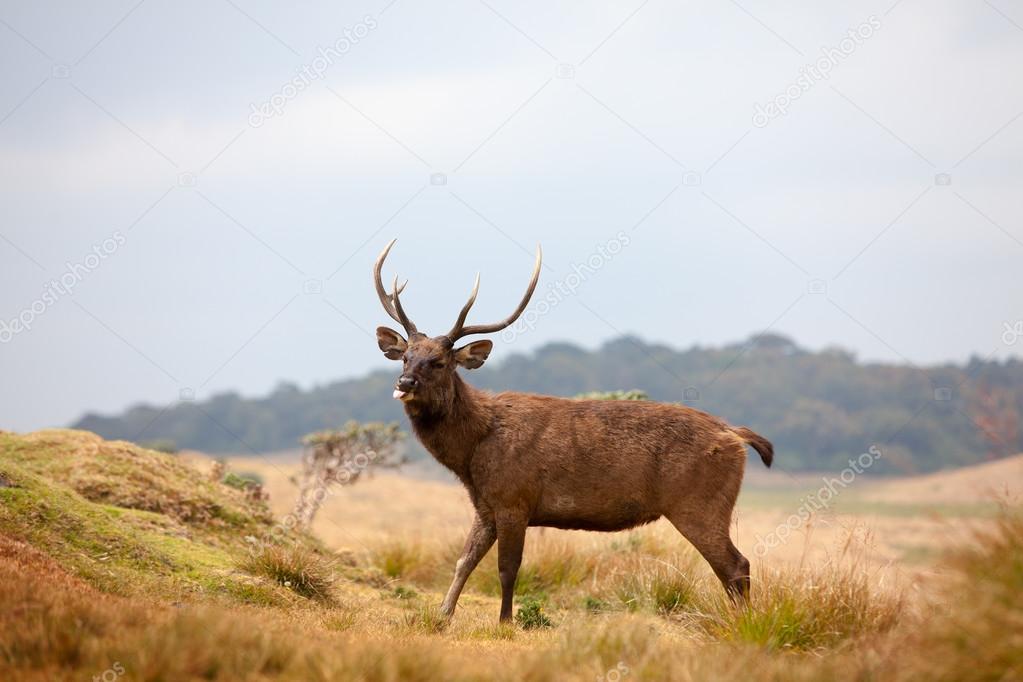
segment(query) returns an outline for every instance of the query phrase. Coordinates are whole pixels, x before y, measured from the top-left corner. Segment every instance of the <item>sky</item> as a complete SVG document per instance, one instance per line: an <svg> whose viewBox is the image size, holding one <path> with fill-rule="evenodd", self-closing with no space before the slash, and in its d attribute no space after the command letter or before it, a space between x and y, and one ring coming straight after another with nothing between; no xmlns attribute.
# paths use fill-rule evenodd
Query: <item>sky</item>
<svg viewBox="0 0 1023 682"><path fill-rule="evenodd" d="M881 2L517 2L489 0L270 3L250 0L63 2L1 0L0 19L0 428L23 430L68 424L87 411L113 413L139 402L162 405L228 391L260 396L283 380L308 387L387 366L372 332L387 319L372 289L371 265L388 240L398 238L384 272L411 280L402 301L420 329L436 335L448 330L480 271L482 288L469 322L494 322L512 311L528 281L537 243L545 255L540 287L522 325L497 337L491 362L557 340L593 347L626 333L681 348L736 343L766 331L788 335L810 350L840 345L868 361L922 364L1018 356L1023 348L1023 9L1005 0L885 0Z"/></svg>

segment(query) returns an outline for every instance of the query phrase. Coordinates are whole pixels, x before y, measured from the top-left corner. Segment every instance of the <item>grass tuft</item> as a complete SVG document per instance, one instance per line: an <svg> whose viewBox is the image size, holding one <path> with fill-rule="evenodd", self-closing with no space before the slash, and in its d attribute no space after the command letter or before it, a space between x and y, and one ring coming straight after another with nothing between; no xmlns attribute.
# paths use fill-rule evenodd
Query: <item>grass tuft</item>
<svg viewBox="0 0 1023 682"><path fill-rule="evenodd" d="M358 621L358 617L355 611L344 611L342 612L334 613L325 617L322 622L324 627L328 630L338 632L343 632L349 630L355 626Z"/></svg>
<svg viewBox="0 0 1023 682"><path fill-rule="evenodd" d="M400 600L409 600L418 598L418 594L414 589L400 585L395 587L390 596Z"/></svg>
<svg viewBox="0 0 1023 682"><path fill-rule="evenodd" d="M718 587L696 578L692 558L688 555L669 556L669 561L642 554L631 552L620 557L609 574L599 585L602 591L599 598L607 604L632 612L646 611L664 615L699 609L701 599L705 600L707 591L717 591Z"/></svg>
<svg viewBox="0 0 1023 682"><path fill-rule="evenodd" d="M693 608L698 596L698 591L705 588L697 585L692 578L676 568L669 566L670 571L660 571L654 574L648 589L652 603L657 612L662 615L669 615L678 611L689 610Z"/></svg>
<svg viewBox="0 0 1023 682"><path fill-rule="evenodd" d="M396 540L384 544L375 550L372 560L374 565L390 578L409 578L420 572L424 562L424 553L422 547L417 543L400 542Z"/></svg>
<svg viewBox="0 0 1023 682"><path fill-rule="evenodd" d="M709 633L721 639L751 643L772 650L816 651L826 649L855 638L875 635L889 631L898 623L903 610L902 598L898 595L874 588L868 575L847 564L836 564L821 570L794 572L772 572L763 574L756 580L752 600L748 605L736 606L723 602L717 618L705 626Z"/></svg>
<svg viewBox="0 0 1023 682"><path fill-rule="evenodd" d="M407 629L416 633L429 634L437 634L443 631L449 623L449 619L442 613L438 607L430 605L422 605L413 609L405 615L404 624Z"/></svg>
<svg viewBox="0 0 1023 682"><path fill-rule="evenodd" d="M322 601L331 601L331 589L334 579L331 565L312 550L297 546L280 546L267 544L254 549L241 564L242 569L254 575L262 575L287 588L301 596Z"/></svg>

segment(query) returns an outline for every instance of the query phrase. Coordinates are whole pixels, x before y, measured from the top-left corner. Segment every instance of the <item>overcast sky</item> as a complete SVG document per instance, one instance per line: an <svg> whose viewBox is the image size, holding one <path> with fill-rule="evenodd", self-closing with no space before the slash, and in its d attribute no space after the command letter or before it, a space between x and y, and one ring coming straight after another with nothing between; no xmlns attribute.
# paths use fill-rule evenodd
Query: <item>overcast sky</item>
<svg viewBox="0 0 1023 682"><path fill-rule="evenodd" d="M227 389L258 396L285 379L306 387L386 365L371 331L388 320L373 293L370 271L376 255L393 236L399 238L384 275L410 278L404 304L421 329L438 335L448 329L480 270L482 290L471 321L491 322L511 312L528 279L535 245L542 242L546 264L537 297L555 301L514 337L499 338L491 361L558 339L593 347L625 332L680 347L738 342L769 328L813 349L840 345L869 360L927 363L1020 353L1023 321L1023 9L1007 0L843 2L516 2L493 0L270 3L251 0L68 2L1 2L0 15L0 427L21 430L68 423L88 410L112 413L138 401L167 405L189 389L200 399Z"/></svg>

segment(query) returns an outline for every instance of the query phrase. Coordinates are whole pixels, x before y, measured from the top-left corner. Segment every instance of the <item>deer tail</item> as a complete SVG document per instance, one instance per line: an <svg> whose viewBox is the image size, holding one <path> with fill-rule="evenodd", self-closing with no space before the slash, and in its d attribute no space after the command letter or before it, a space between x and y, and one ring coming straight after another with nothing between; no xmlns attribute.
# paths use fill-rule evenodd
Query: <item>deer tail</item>
<svg viewBox="0 0 1023 682"><path fill-rule="evenodd" d="M770 468L773 461L773 445L769 441L750 429L745 427L733 427L732 431L757 451L766 467Z"/></svg>

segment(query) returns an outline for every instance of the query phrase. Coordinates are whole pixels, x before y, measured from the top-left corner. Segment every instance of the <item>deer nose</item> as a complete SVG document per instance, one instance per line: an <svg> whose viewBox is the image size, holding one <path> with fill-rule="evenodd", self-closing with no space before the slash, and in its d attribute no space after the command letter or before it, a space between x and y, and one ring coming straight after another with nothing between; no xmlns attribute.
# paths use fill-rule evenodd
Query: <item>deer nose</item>
<svg viewBox="0 0 1023 682"><path fill-rule="evenodd" d="M408 392L414 390L418 385L418 380L413 377L403 375L398 379L397 388L402 391Z"/></svg>

